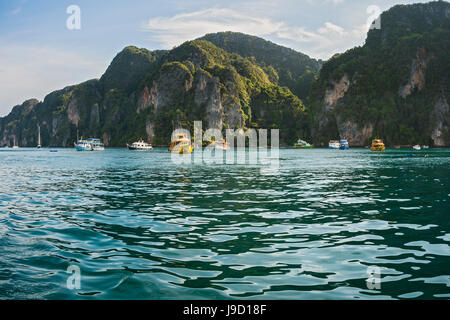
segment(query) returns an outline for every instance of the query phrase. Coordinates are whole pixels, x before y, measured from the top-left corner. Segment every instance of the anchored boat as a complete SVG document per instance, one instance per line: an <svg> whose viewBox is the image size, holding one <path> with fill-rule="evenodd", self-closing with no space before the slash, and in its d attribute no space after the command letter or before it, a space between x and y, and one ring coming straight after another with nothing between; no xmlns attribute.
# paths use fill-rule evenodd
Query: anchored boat
<svg viewBox="0 0 450 320"><path fill-rule="evenodd" d="M144 140L140 140L140 141L132 143L131 145L127 144L127 148L130 150L135 151L149 151L153 149L152 145L143 141Z"/></svg>
<svg viewBox="0 0 450 320"><path fill-rule="evenodd" d="M100 139L93 138L85 139L81 138L77 143L74 143L75 149L78 151L104 151L104 145L101 141Z"/></svg>
<svg viewBox="0 0 450 320"><path fill-rule="evenodd" d="M100 139L96 139L92 138L87 140L90 141L93 148L93 151L103 151L105 150L104 145L101 141Z"/></svg>
<svg viewBox="0 0 450 320"><path fill-rule="evenodd" d="M347 140L343 139L344 140L340 140L339 145L339 149L342 150L348 150L349 148L349 144Z"/></svg>
<svg viewBox="0 0 450 320"><path fill-rule="evenodd" d="M309 149L313 148L313 146L305 141L304 141L300 139L294 144L294 148L299 149Z"/></svg>
<svg viewBox="0 0 450 320"><path fill-rule="evenodd" d="M371 150L374 151L384 151L386 148L382 140L380 139L375 139L372 141Z"/></svg>
<svg viewBox="0 0 450 320"><path fill-rule="evenodd" d="M421 150L421 146L419 145L414 145L413 148L415 150Z"/></svg>
<svg viewBox="0 0 450 320"><path fill-rule="evenodd" d="M328 148L331 149L339 149L340 147L339 141L335 140L331 140L330 139Z"/></svg>
<svg viewBox="0 0 450 320"><path fill-rule="evenodd" d="M74 143L75 149L78 151L93 151L92 145L88 141L81 138L77 143Z"/></svg>
<svg viewBox="0 0 450 320"><path fill-rule="evenodd" d="M184 133L177 133L172 141L170 146L169 151L181 154L189 154L193 152L193 148L194 148L190 141L186 136Z"/></svg>

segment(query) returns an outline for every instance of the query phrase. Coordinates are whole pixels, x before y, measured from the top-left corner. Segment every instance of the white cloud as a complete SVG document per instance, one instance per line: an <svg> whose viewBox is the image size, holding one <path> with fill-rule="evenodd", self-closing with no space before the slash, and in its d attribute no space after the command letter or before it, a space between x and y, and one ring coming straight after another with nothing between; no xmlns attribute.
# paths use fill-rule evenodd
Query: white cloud
<svg viewBox="0 0 450 320"><path fill-rule="evenodd" d="M341 27L334 24L330 22L325 22L323 26L317 30L319 34L321 34L325 35L329 33L334 33L340 36L347 35L347 32Z"/></svg>
<svg viewBox="0 0 450 320"><path fill-rule="evenodd" d="M6 45L0 43L0 116L6 115L14 105L20 104L27 99L34 98L41 100L50 92L56 90L61 89L65 86L74 84L94 78L98 78L103 73L107 66L105 62L90 60L72 53L44 47L17 45Z"/></svg>
<svg viewBox="0 0 450 320"><path fill-rule="evenodd" d="M143 24L143 29L150 33L151 40L156 41L168 49L185 41L194 39L209 33L224 31L230 31L241 32L266 38L305 53L313 57L327 59L337 52L342 52L350 48L363 43L367 32L366 26L362 25L349 30L328 21L316 30L309 30L303 27L291 25L260 16L253 16L247 12L238 11L224 8L212 8L203 10L175 15L171 17L159 17L153 18ZM335 0L335 4L344 0Z"/></svg>
<svg viewBox="0 0 450 320"><path fill-rule="evenodd" d="M239 31L254 35L265 35L270 34L275 30L283 28L284 23L280 22L273 22L268 18L251 17L247 15L230 9L218 8L212 8L194 12L179 14L172 17L159 17L151 19L143 25L144 29L152 33L152 38L169 48L179 44L185 41L194 39L204 35L204 34L228 30L229 31Z"/></svg>

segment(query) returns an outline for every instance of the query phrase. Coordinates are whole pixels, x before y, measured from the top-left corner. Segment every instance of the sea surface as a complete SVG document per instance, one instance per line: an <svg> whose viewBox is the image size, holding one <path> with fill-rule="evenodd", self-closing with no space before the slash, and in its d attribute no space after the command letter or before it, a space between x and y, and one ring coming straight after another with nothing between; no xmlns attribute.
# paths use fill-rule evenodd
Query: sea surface
<svg viewBox="0 0 450 320"><path fill-rule="evenodd" d="M382 154L363 149L345 151L321 149L305 150L280 149L279 173L270 175L263 174L259 165L225 164L174 164L167 149L156 149L150 152L133 152L123 149L108 149L103 152L77 152L72 149L58 149L57 153L46 149L0 149L0 299L450 299L450 149L408 150L388 150Z"/></svg>

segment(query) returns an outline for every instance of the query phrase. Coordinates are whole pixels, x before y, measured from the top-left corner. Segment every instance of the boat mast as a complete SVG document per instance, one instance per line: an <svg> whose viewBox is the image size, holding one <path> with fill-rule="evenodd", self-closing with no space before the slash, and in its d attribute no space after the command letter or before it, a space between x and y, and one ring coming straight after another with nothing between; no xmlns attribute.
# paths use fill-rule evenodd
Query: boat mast
<svg viewBox="0 0 450 320"><path fill-rule="evenodd" d="M38 147L42 146L41 145L41 137L40 130L40 126L38 123Z"/></svg>

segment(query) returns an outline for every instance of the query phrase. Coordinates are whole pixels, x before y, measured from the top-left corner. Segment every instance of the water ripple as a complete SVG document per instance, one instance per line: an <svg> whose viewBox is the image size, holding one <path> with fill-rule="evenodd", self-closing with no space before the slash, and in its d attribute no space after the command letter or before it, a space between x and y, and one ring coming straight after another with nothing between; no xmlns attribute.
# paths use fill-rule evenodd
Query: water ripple
<svg viewBox="0 0 450 320"><path fill-rule="evenodd" d="M279 299L442 299L450 298L450 223L448 218L450 187L450 149L429 150L429 158L405 156L410 151L392 150L379 155L362 149L343 152L324 150L280 150L280 173L276 176L261 175L259 166L225 165L173 165L166 150L156 149L150 153L133 153L123 150L108 150L102 153L77 153L72 150L61 150L57 153L23 149L19 151L0 151L0 298L29 299ZM69 290L66 286L68 265L78 265L81 270L81 289ZM381 289L373 290L367 286L368 269L378 267L381 272Z"/></svg>

